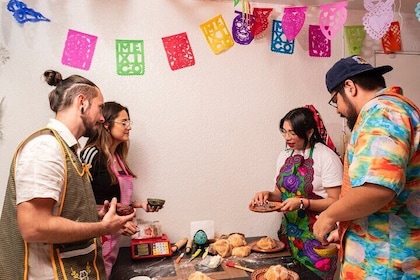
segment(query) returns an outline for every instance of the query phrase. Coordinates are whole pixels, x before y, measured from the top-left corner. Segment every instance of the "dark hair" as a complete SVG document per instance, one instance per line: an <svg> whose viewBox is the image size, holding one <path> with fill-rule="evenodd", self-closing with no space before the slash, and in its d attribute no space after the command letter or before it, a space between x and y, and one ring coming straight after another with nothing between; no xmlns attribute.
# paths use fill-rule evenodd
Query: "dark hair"
<svg viewBox="0 0 420 280"><path fill-rule="evenodd" d="M98 87L94 83L87 79L81 76L77 75L73 75L63 80L62 75L58 72L54 70L48 70L44 72L43 76L46 82L51 86L57 87L49 93L49 97L50 107L55 113L68 107L72 104L73 98L79 94L84 94L89 102L98 95Z"/></svg>
<svg viewBox="0 0 420 280"><path fill-rule="evenodd" d="M89 138L86 144L86 148L92 146L96 146L99 151L99 160L106 163L107 169L110 176L113 184L118 183L117 178L110 168L112 155L109 150L113 140L110 131L114 125L114 122L118 115L121 111L126 111L129 118L130 116L128 108L114 101L105 102L102 112L105 121L104 122L92 137ZM127 162L127 158L129 147L129 142L121 142L116 148L116 152L122 160L123 164L129 175L136 176L131 170ZM109 128L105 128L106 125Z"/></svg>
<svg viewBox="0 0 420 280"><path fill-rule="evenodd" d="M384 78L382 74L375 72L367 72L365 73L361 73L351 77L343 81L336 86L332 91L333 92L340 90L344 85L346 80L351 80L356 84L363 89L370 91L377 90L378 88L382 88L381 89L386 87L386 83Z"/></svg>
<svg viewBox="0 0 420 280"><path fill-rule="evenodd" d="M280 130L283 130L283 126L285 121L289 121L294 132L299 138L304 139L305 147L309 144L312 147L318 142L325 144L319 132L316 121L313 114L315 114L308 108L300 107L294 109L290 111L281 119L279 127L280 127ZM313 129L313 133L309 139L308 138L306 133L312 129Z"/></svg>

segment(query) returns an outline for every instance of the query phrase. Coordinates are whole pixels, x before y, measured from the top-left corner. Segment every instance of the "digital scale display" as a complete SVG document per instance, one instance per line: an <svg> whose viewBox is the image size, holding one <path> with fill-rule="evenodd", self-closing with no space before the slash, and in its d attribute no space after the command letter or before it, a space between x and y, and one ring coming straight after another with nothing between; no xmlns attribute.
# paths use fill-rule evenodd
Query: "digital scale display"
<svg viewBox="0 0 420 280"><path fill-rule="evenodd" d="M135 259L149 258L167 256L171 256L172 254L171 245L169 240L164 233L163 236L159 238L139 239L132 239L131 244L131 248L132 258Z"/></svg>

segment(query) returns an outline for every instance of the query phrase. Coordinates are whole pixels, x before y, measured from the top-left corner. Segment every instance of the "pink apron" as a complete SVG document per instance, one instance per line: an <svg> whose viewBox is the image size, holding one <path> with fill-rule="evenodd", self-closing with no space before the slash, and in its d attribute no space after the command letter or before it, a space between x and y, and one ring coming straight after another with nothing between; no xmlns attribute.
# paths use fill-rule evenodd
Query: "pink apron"
<svg viewBox="0 0 420 280"><path fill-rule="evenodd" d="M119 251L119 243L121 236L120 232L112 235L106 235L101 238L103 250L103 260L104 260L107 277L109 279L112 271L112 267L116 261ZM119 202L127 205L131 204L132 200L133 188L133 176L129 175L120 175L114 163L111 163L111 168L117 177L119 183L120 189L121 197ZM125 174L129 174L128 173L123 163L117 153L115 156L123 170Z"/></svg>

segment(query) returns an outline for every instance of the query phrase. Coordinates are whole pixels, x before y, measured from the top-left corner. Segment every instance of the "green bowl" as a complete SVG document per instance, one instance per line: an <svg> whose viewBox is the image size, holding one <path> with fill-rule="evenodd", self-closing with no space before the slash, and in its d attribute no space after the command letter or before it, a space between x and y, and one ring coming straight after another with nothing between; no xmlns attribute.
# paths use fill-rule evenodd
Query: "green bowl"
<svg viewBox="0 0 420 280"><path fill-rule="evenodd" d="M160 206L160 207L164 205L165 201L166 200L154 198L148 198L147 201L150 206Z"/></svg>

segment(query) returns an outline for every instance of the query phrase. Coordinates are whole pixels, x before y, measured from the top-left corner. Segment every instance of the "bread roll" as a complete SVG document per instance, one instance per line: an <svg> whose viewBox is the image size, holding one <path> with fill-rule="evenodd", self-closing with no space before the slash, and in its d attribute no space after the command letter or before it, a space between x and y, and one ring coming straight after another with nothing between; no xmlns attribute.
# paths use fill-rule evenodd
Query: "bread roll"
<svg viewBox="0 0 420 280"><path fill-rule="evenodd" d="M288 278L288 270L284 267L280 265L276 265L274 266L270 266L269 268L264 275L264 278L267 280L287 280Z"/></svg>
<svg viewBox="0 0 420 280"><path fill-rule="evenodd" d="M218 254L214 246L215 243L211 243L209 246L208 254L212 255L216 255Z"/></svg>
<svg viewBox="0 0 420 280"><path fill-rule="evenodd" d="M195 271L195 272L189 275L188 280L210 280L212 279L205 274L200 271Z"/></svg>
<svg viewBox="0 0 420 280"><path fill-rule="evenodd" d="M228 237L228 239L229 243L234 247L238 247L245 246L246 244L245 237L243 235L236 233L232 234Z"/></svg>
<svg viewBox="0 0 420 280"><path fill-rule="evenodd" d="M251 248L248 246L242 246L238 247L234 247L232 250L232 254L233 256L242 257L247 257L251 252Z"/></svg>
<svg viewBox="0 0 420 280"><path fill-rule="evenodd" d="M214 243L214 247L217 253L222 257L227 257L231 256L232 252L232 246L227 239L219 239Z"/></svg>
<svg viewBox="0 0 420 280"><path fill-rule="evenodd" d="M276 242L273 238L269 237L264 237L259 240L258 240L256 244L260 249L267 250L272 249L276 247Z"/></svg>

